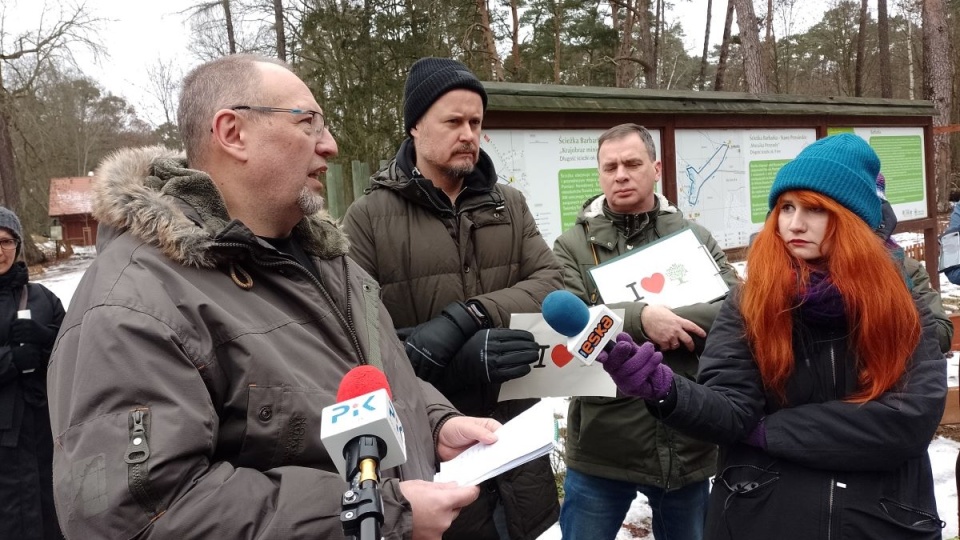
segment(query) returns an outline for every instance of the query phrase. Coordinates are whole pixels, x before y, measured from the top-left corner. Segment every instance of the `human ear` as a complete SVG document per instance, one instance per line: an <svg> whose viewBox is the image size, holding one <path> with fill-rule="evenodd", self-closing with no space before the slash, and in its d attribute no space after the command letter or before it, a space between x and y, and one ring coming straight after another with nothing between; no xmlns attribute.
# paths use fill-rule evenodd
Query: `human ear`
<svg viewBox="0 0 960 540"><path fill-rule="evenodd" d="M212 122L212 128L211 128L214 145L223 151L241 161L245 161L247 157L247 149L245 133L245 119L234 111L225 109L217 112Z"/></svg>

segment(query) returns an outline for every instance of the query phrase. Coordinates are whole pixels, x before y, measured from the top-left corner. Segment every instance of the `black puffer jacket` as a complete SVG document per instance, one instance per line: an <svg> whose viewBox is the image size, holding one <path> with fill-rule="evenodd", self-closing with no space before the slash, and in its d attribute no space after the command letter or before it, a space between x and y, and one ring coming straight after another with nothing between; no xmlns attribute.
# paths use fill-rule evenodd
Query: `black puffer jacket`
<svg viewBox="0 0 960 540"><path fill-rule="evenodd" d="M17 262L0 279L0 382L0 474L6 480L0 481L0 538L29 540L61 537L53 502L52 481L52 465L53 443L46 397L45 379L47 370L46 361L51 350L44 350L44 363L33 373L21 373L14 363L9 335L12 321L16 320L25 289L27 294L25 309L29 309L32 320L44 326L54 334L59 330L65 311L58 297L42 285L28 282L28 272L23 262Z"/></svg>
<svg viewBox="0 0 960 540"><path fill-rule="evenodd" d="M342 224L351 241L348 255L380 283L383 301L397 328L412 327L434 318L451 302L474 299L483 305L495 327L508 327L510 314L539 312L545 295L562 287L561 267L543 239L520 191L499 184L491 159L482 151L475 171L464 180L464 188L453 207L446 196L416 170L413 143L408 139L401 147L395 159L373 177L371 190L348 208ZM478 502L465 508L446 537L471 539L496 538L490 517L497 493L503 501L512 540L535 539L559 517L555 480L548 460L545 456L506 473L483 486L488 489ZM493 417L504 423L535 403L534 399L497 403L499 384L474 385L445 395L465 415Z"/></svg>
<svg viewBox="0 0 960 540"><path fill-rule="evenodd" d="M946 391L945 360L938 347L936 324L929 310L917 302L922 324L921 339L896 387L864 405L841 401L854 392L857 383L855 353L849 349L847 328L818 325L795 318L793 343L796 365L786 387L786 404L778 405L777 399L764 393L757 366L743 337L744 331L737 293L727 299L712 327L701 362L700 386L677 376L675 408L664 411L664 423L720 444L717 478L711 492L706 539L834 539L939 539L941 533L927 448L942 415ZM739 443L765 415L767 450Z"/></svg>

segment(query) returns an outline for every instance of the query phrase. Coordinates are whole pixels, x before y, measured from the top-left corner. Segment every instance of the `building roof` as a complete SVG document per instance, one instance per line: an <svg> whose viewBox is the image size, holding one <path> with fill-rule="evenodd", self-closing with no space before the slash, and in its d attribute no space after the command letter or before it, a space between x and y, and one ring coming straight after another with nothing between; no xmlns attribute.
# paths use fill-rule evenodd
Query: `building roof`
<svg viewBox="0 0 960 540"><path fill-rule="evenodd" d="M631 89L494 82L483 82L489 101L487 109L497 111L588 112L613 113L634 112L655 113L746 114L849 115L878 116L934 116L936 111L932 101L895 99L844 97L827 97L775 94L760 95L734 92Z"/></svg>
<svg viewBox="0 0 960 540"><path fill-rule="evenodd" d="M51 179L49 189L49 216L54 217L78 214L92 214L92 199L91 184L95 177L89 176L81 177L64 177Z"/></svg>

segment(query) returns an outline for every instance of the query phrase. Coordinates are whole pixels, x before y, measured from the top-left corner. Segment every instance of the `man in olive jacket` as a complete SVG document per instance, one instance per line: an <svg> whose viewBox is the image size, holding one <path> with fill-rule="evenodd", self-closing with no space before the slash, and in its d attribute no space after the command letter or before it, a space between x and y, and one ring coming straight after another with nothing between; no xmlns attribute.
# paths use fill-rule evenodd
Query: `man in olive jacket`
<svg viewBox="0 0 960 540"><path fill-rule="evenodd" d="M343 375L360 364L377 366L385 373L406 438L407 462L382 472L383 536L389 540L437 539L463 506L477 499L479 488L431 483L438 460L449 459L477 441L495 442L496 421L460 416L436 390L416 378L379 297L377 283L345 256L348 242L322 209L320 176L338 148L309 89L284 63L253 55L232 55L199 66L184 80L178 117L188 157L162 148L126 149L105 160L96 175L94 212L100 223L97 257L79 284L51 358L47 383L55 444L54 479L57 515L68 539L341 539L341 497L347 488L321 439L321 410L334 404Z"/></svg>
<svg viewBox="0 0 960 540"><path fill-rule="evenodd" d="M665 427L651 416L642 400L626 397L576 397L571 400L567 421L565 498L560 519L564 538L613 540L638 490L648 498L653 512L654 537L658 540L699 540L702 535L709 489L708 478L715 474L716 451L714 445L697 441ZM682 229L690 228L714 258L728 287L738 280L723 251L705 228L684 218L667 200L653 193L661 171L650 132L636 124L624 124L607 130L599 139L598 159L601 194L587 201L573 226L558 238L553 249L563 265L565 287L591 305L604 303L589 273L590 268ZM638 302L607 304L625 311L623 330L637 340L652 340L664 354L664 361L677 373L695 380L698 368L698 355L722 302L717 301L674 308Z"/></svg>
<svg viewBox="0 0 960 540"><path fill-rule="evenodd" d="M529 332L507 329L511 313L540 312L543 297L562 286L560 266L541 236L521 193L499 183L490 158L478 146L487 93L477 78L461 62L440 58L424 58L413 64L406 82L404 121L408 137L402 144L395 159L373 177L369 191L348 208L342 224L352 243L348 255L381 283L383 303L406 338L406 348L417 375L435 385L462 413L507 421L533 404L534 400L497 401L500 383L530 373L530 364L539 359L539 347ZM559 513L555 481L546 455L486 482L480 499L462 512L444 538L533 540L554 523Z"/></svg>

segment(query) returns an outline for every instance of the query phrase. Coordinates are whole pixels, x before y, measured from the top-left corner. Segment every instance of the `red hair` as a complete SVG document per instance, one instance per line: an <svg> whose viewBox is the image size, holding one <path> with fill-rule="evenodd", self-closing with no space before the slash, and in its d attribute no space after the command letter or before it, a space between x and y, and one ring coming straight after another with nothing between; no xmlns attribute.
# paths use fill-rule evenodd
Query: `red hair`
<svg viewBox="0 0 960 540"><path fill-rule="evenodd" d="M902 275L886 247L863 220L832 199L813 191L797 190L789 192L800 205L827 210L830 218L822 245L823 259L832 281L842 295L850 334L850 345L857 357L858 389L847 401L865 402L876 398L892 387L905 371L907 361L918 343L921 330L919 314ZM742 289L741 312L745 322L746 336L766 389L784 400L786 381L793 371L795 361L792 342L793 310L799 306L799 292L808 280L811 268L806 262L792 256L777 231L782 194L748 253L747 262L748 276Z"/></svg>

